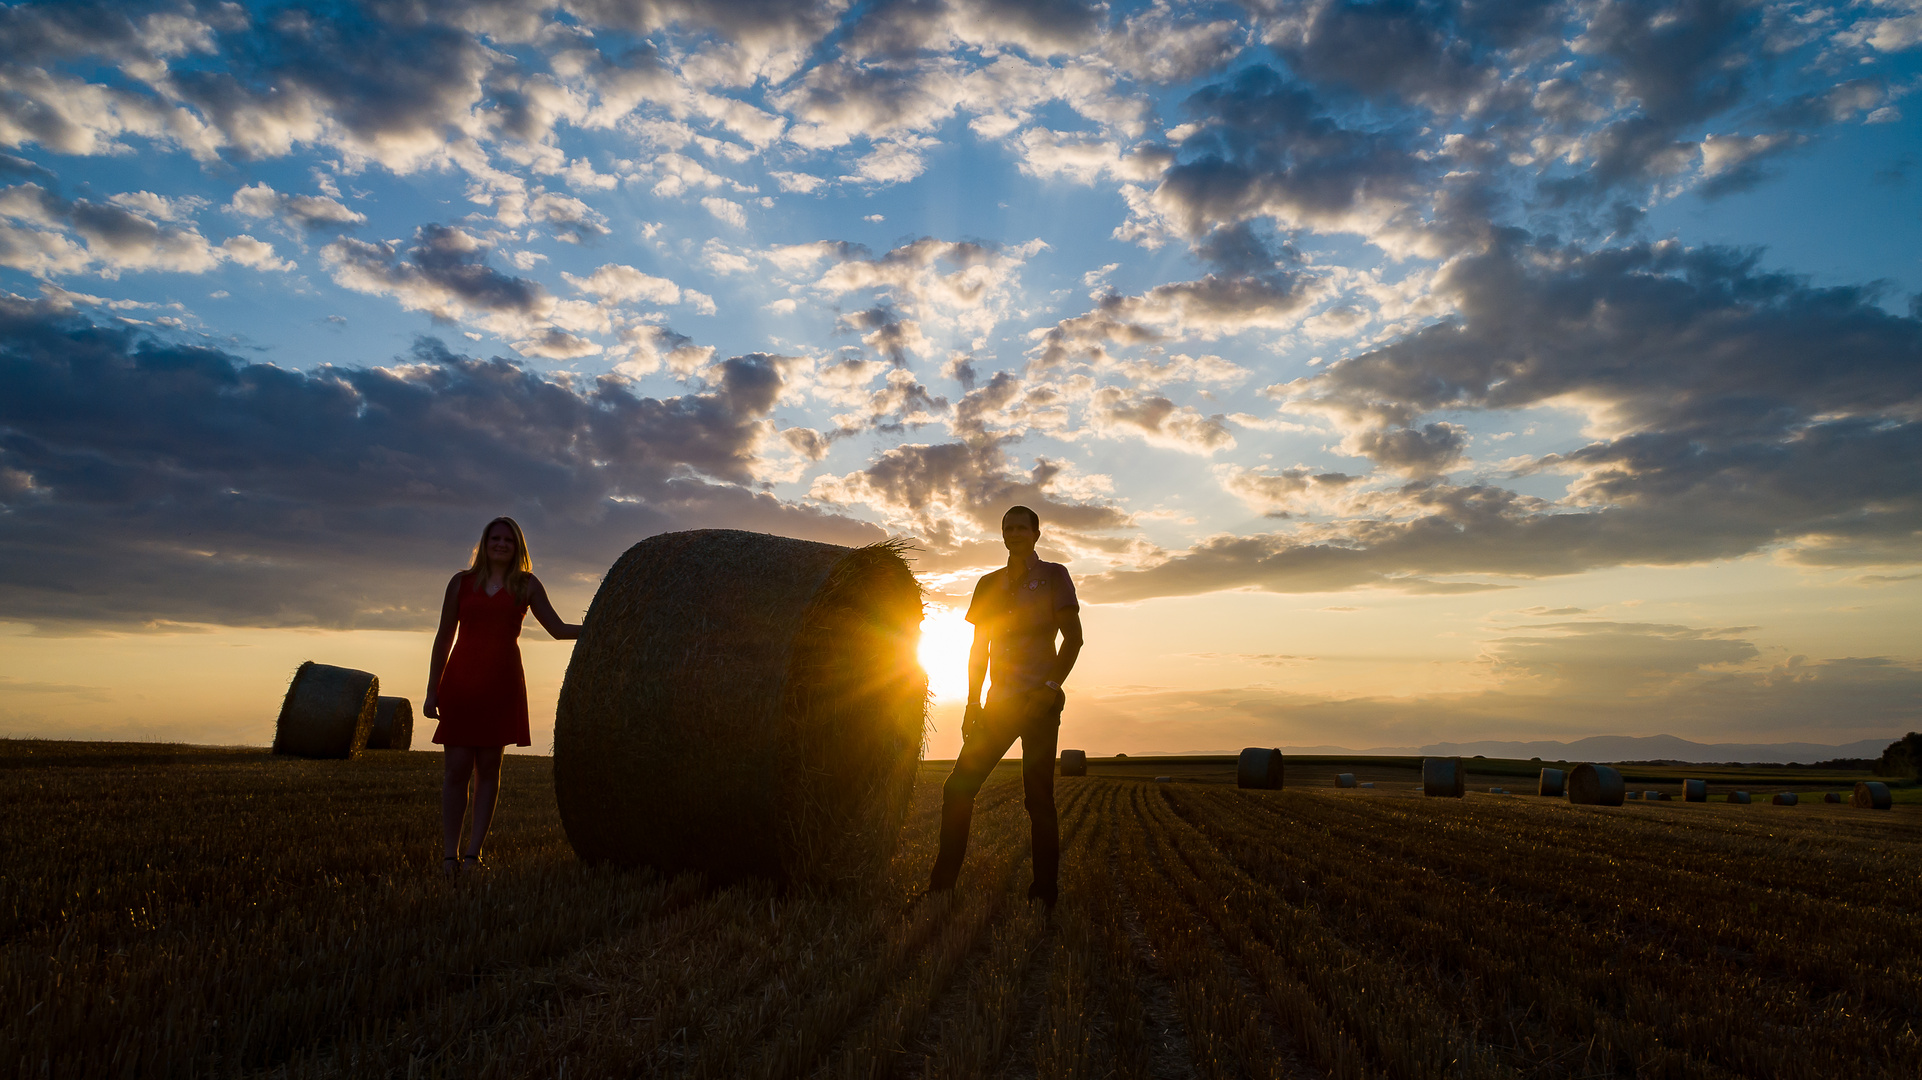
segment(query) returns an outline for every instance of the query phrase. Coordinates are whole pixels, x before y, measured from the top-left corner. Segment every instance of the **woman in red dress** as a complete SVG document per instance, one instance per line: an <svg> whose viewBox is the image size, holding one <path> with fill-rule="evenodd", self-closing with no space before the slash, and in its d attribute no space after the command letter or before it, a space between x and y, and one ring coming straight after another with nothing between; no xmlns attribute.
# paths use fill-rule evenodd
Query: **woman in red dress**
<svg viewBox="0 0 1922 1080"><path fill-rule="evenodd" d="M483 845L497 801L504 745L531 745L526 690L517 642L524 616L531 608L540 624L557 640L577 639L581 626L562 622L533 573L523 531L511 517L498 517L486 525L469 569L456 574L447 585L438 633L434 641L423 716L440 721L432 740L445 746L443 798L444 870L451 876L462 868L479 869ZM459 847L460 833L472 782L472 822L464 852Z"/></svg>

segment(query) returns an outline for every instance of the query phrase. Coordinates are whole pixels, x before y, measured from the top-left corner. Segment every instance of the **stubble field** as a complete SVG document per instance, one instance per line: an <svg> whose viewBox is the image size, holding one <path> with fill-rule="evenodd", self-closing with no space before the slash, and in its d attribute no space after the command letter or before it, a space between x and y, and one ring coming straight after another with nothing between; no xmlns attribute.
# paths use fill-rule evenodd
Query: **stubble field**
<svg viewBox="0 0 1922 1080"><path fill-rule="evenodd" d="M1065 848L1062 904L1052 917L1026 902L1026 828L1017 772L1004 766L982 791L968 866L953 897L910 902L932 860L942 765L925 765L898 856L886 874L856 894L798 895L580 865L559 827L546 758L510 757L486 874L450 888L438 878L438 754L390 752L350 763L278 761L257 752L9 742L0 760L0 1074L25 1076L1322 1077L1913 1077L1922 1074L1922 916L1917 885L1922 809L1662 803L1598 809L1528 796L1416 797L1410 771L1383 766L1375 790L1335 791L1324 774L1291 767L1286 791L1240 792L1219 764L1103 763L1058 785Z"/></svg>

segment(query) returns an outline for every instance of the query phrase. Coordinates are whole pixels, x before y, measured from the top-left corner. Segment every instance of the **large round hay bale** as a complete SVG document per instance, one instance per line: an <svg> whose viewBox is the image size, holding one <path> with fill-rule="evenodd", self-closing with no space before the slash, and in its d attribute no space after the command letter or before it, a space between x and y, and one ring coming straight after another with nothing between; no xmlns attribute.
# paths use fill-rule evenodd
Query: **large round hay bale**
<svg viewBox="0 0 1922 1080"><path fill-rule="evenodd" d="M376 715L379 679L369 672L306 661L299 666L290 682L278 719L272 753L311 758L351 759L365 748Z"/></svg>
<svg viewBox="0 0 1922 1080"><path fill-rule="evenodd" d="M1839 804L1843 802L1843 796L1837 792L1825 792L1823 798L1825 803L1835 804Z"/></svg>
<svg viewBox="0 0 1922 1080"><path fill-rule="evenodd" d="M1085 751L1074 749L1060 751L1059 762L1060 776L1085 776L1087 771L1087 759Z"/></svg>
<svg viewBox="0 0 1922 1080"><path fill-rule="evenodd" d="M1460 758L1425 758L1422 767L1422 788L1424 796L1461 798L1465 795L1466 772Z"/></svg>
<svg viewBox="0 0 1922 1080"><path fill-rule="evenodd" d="M1567 780L1567 797L1571 803L1585 805L1620 806L1625 800L1624 781L1619 771L1607 766L1589 763L1578 765L1569 772Z"/></svg>
<svg viewBox="0 0 1922 1080"><path fill-rule="evenodd" d="M1249 748L1241 750L1237 766L1237 788L1270 789L1282 789L1284 782L1284 768L1282 751L1274 748Z"/></svg>
<svg viewBox="0 0 1922 1080"><path fill-rule="evenodd" d="M1338 773L1336 776L1336 786L1339 788L1356 788L1358 784L1354 773Z"/></svg>
<svg viewBox="0 0 1922 1080"><path fill-rule="evenodd" d="M1735 791L1728 794L1726 798L1727 802L1736 804L1747 805L1751 803L1751 797L1749 793L1744 791Z"/></svg>
<svg viewBox="0 0 1922 1080"><path fill-rule="evenodd" d="M1776 794L1771 801L1773 805L1788 806L1794 806L1798 804L1799 800L1798 795L1793 792L1782 792Z"/></svg>
<svg viewBox="0 0 1922 1080"><path fill-rule="evenodd" d="M1861 781L1854 786L1850 804L1855 807L1879 810L1889 810L1892 806L1892 796L1890 790L1885 783L1874 781Z"/></svg>
<svg viewBox="0 0 1922 1080"><path fill-rule="evenodd" d="M1684 779L1683 784L1683 796L1685 802L1706 802L1708 797L1706 780L1692 779Z"/></svg>
<svg viewBox="0 0 1922 1080"><path fill-rule="evenodd" d="M1544 768L1540 771L1538 782L1538 796L1560 797L1564 794L1565 782L1565 775L1562 769Z"/></svg>
<svg viewBox="0 0 1922 1080"><path fill-rule="evenodd" d="M380 696L377 700L376 714L366 745L368 750L410 750L413 730L413 712L410 700L404 697Z"/></svg>
<svg viewBox="0 0 1922 1080"><path fill-rule="evenodd" d="M660 534L632 546L611 568L592 602L567 670L557 707L553 771L558 808L570 843L585 861L701 871L720 881L752 876L788 881L831 882L864 878L891 853L903 820L924 735L927 678L916 657L922 611L920 588L895 543L856 549L731 529Z"/></svg>

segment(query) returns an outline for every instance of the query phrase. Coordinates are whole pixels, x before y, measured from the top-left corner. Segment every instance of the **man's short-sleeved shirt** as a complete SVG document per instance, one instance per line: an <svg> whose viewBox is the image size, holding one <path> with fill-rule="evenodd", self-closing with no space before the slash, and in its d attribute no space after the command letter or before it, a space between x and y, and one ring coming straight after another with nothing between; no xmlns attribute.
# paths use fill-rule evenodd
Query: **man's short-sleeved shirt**
<svg viewBox="0 0 1922 1080"><path fill-rule="evenodd" d="M1056 658L1055 641L1061 612L1079 609L1074 586L1065 566L1030 556L1026 573L1012 577L1006 567L982 577L975 590L965 619L990 635L989 667L993 696L1035 689L1048 679Z"/></svg>

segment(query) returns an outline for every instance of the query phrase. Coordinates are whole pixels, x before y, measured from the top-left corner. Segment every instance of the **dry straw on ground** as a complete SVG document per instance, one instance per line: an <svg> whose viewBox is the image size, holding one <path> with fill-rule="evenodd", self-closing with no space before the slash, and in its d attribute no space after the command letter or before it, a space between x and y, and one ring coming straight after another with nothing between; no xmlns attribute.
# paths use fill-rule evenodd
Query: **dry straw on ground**
<svg viewBox="0 0 1922 1080"><path fill-rule="evenodd" d="M1706 802L1708 797L1707 782L1699 779L1684 779L1683 784L1683 791L1684 801L1691 802Z"/></svg>
<svg viewBox="0 0 1922 1080"><path fill-rule="evenodd" d="M630 548L608 573L586 616L558 701L554 762L556 796L570 842L585 861L703 871L722 881L751 876L825 883L861 878L892 850L913 781L925 725L926 677L916 659L922 595L897 542L856 549L735 530L703 530L657 535Z"/></svg>
<svg viewBox="0 0 1922 1080"><path fill-rule="evenodd" d="M1249 747L1242 750L1237 762L1237 787L1252 789L1278 789L1283 787L1284 779L1283 753L1278 749Z"/></svg>
<svg viewBox="0 0 1922 1080"><path fill-rule="evenodd" d="M1621 806L1625 797L1624 782L1620 772L1607 766L1590 763L1584 763L1575 767L1569 774L1567 786L1568 799L1571 803L1587 805Z"/></svg>
<svg viewBox="0 0 1922 1080"><path fill-rule="evenodd" d="M1854 807L1881 810L1889 810L1892 806L1892 795L1886 784L1876 781L1861 781L1855 785L1850 802Z"/></svg>
<svg viewBox="0 0 1922 1080"><path fill-rule="evenodd" d="M1085 776L1087 771L1087 759L1085 751L1074 749L1068 749L1060 751L1059 762L1060 776Z"/></svg>
<svg viewBox="0 0 1922 1080"><path fill-rule="evenodd" d="M1353 788L1357 787L1357 780L1354 773L1338 773L1336 776L1336 786L1339 788Z"/></svg>
<svg viewBox="0 0 1922 1080"><path fill-rule="evenodd" d="M413 731L413 711L410 700L404 697L380 696L377 700L376 716L365 747L370 750L410 750Z"/></svg>
<svg viewBox="0 0 1922 1080"><path fill-rule="evenodd" d="M1543 768L1540 772L1538 784L1538 796L1561 797L1564 793L1565 776L1563 770L1551 768Z"/></svg>
<svg viewBox="0 0 1922 1080"><path fill-rule="evenodd" d="M309 662L302 663L291 680L278 717L273 753L310 758L354 758L365 748L376 715L379 684L377 676L363 671Z"/></svg>
<svg viewBox="0 0 1922 1080"><path fill-rule="evenodd" d="M1464 797L1466 773L1460 758L1425 758L1422 765L1422 789L1424 795L1434 797Z"/></svg>

